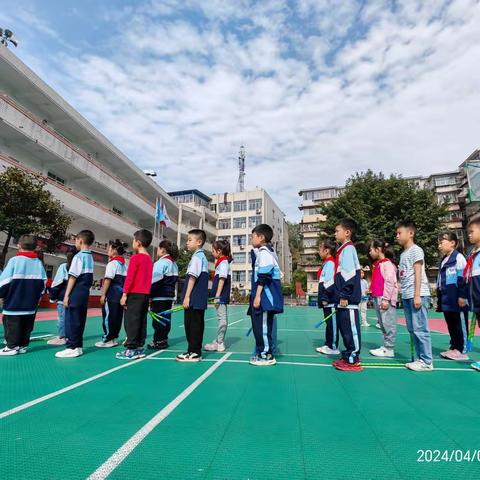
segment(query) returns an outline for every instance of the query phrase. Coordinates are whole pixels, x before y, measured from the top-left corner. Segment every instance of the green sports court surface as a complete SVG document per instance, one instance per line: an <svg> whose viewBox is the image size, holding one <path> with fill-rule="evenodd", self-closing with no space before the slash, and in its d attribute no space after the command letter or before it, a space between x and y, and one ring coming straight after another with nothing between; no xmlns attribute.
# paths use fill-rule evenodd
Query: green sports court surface
<svg viewBox="0 0 480 480"><path fill-rule="evenodd" d="M84 356L77 359L55 359L56 347L48 346L43 338L34 340L27 355L0 358L0 473L5 479L75 479L96 478L127 479L211 479L244 480L345 479L480 479L480 374L464 364L438 359L439 352L447 348L447 335L432 332L436 371L416 374L401 367L370 367L359 373L337 371L330 366L330 360L315 353L313 348L323 344L324 326L314 330L313 326L320 318L318 309L306 307L287 307L278 324L279 353L277 366L265 368L253 367L247 363L253 347L253 336L245 337L249 324L243 305L231 307L226 353L207 353L200 364L178 364L173 357L186 348L181 314L174 315L170 349L131 363L114 359L115 349L95 349L101 329L100 318L89 318L85 336ZM372 326L363 330L362 360L365 366L378 360L368 355L368 349L380 346L381 332ZM409 337L404 327L399 325L396 363L409 360ZM206 315L205 341L211 341L216 331L215 312L210 308ZM55 333L55 321L37 322L33 337ZM480 360L478 344L470 357Z"/></svg>

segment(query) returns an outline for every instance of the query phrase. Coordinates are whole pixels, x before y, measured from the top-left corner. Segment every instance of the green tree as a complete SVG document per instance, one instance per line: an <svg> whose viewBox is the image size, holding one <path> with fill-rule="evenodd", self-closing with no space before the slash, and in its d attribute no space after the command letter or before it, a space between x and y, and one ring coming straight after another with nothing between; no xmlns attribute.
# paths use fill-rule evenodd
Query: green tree
<svg viewBox="0 0 480 480"><path fill-rule="evenodd" d="M297 282L300 282L304 291L308 290L307 289L307 275L305 271L303 271L297 270L293 272L292 277L292 285L294 292L295 290L295 286Z"/></svg>
<svg viewBox="0 0 480 480"><path fill-rule="evenodd" d="M177 260L177 263L179 271L179 276L182 278L186 276L187 268L189 263L192 256L192 252L189 252L186 248L182 248L179 252L179 256Z"/></svg>
<svg viewBox="0 0 480 480"><path fill-rule="evenodd" d="M296 270L300 259L300 255L302 248L302 238L300 230L300 225L297 223L292 223L287 221L289 241L289 247L291 252L292 258L292 271Z"/></svg>
<svg viewBox="0 0 480 480"><path fill-rule="evenodd" d="M432 265L438 259L437 244L437 236L444 228L444 223L447 212L446 206L438 203L433 190L419 188L413 181L393 175L387 178L381 173L368 172L357 173L347 181L345 190L338 197L328 204L322 206L322 211L327 217L326 221L322 223L322 228L327 235L333 235L336 221L344 217L352 217L359 225L356 239L361 255L361 260L365 261L367 253L365 247L366 241L377 238L385 240L395 246L396 223L403 219L411 219L417 226L417 232L416 241L425 251L427 265ZM400 253L400 248L396 245L396 252Z"/></svg>
<svg viewBox="0 0 480 480"><path fill-rule="evenodd" d="M45 180L39 175L31 174L14 167L10 167L0 174L0 230L6 234L6 240L0 255L0 268L3 269L9 246L12 240L21 235L29 233L45 238L48 252L54 252L56 245L64 240L68 228L71 222L71 218L63 213L63 206L45 187Z"/></svg>

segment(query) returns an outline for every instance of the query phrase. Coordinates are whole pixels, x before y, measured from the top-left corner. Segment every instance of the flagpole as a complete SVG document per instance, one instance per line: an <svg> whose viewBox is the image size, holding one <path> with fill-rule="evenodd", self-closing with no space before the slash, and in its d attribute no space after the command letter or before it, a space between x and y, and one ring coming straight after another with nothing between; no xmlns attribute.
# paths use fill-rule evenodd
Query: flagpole
<svg viewBox="0 0 480 480"><path fill-rule="evenodd" d="M155 261L156 253L155 241L157 226L157 215L158 201L158 197L156 197L155 208L154 219L153 236L152 234L153 240L153 256L152 254L153 261Z"/></svg>
<svg viewBox="0 0 480 480"><path fill-rule="evenodd" d="M163 240L164 225L163 221L160 225L160 241ZM160 206L163 214L163 212L164 204L162 199L163 206L162 203Z"/></svg>

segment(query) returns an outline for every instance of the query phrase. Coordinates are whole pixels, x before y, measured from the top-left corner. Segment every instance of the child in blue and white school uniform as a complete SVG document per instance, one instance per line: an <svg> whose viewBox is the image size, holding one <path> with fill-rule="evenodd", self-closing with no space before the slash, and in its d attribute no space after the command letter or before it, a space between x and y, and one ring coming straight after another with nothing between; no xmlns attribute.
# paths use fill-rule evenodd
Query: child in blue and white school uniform
<svg viewBox="0 0 480 480"><path fill-rule="evenodd" d="M445 232L440 235L438 239L438 247L443 256L439 265L439 271L437 281L437 310L443 312L450 336L450 348L446 351L439 353L444 358L454 360L465 361L469 359L465 353L467 340L468 324L466 325L464 320L468 321L467 291L464 279L464 270L466 266L466 261L464 256L457 250L458 242L458 238L454 232Z"/></svg>
<svg viewBox="0 0 480 480"><path fill-rule="evenodd" d="M68 273L74 254L73 252L69 251L66 255L66 262L59 265L54 278L52 284L48 290L50 301L56 303L58 319L57 324L57 330L58 336L48 341L46 344L58 346L66 345L65 322L65 310L63 301L68 281Z"/></svg>
<svg viewBox="0 0 480 480"><path fill-rule="evenodd" d="M211 295L214 299L214 304L217 311L218 327L217 335L214 341L204 346L205 351L216 351L221 352L225 351L225 337L228 325L228 305L230 301L231 287L231 269L230 264L232 260L230 243L226 240L215 240L212 246L212 252L216 261L215 266L215 273L212 285Z"/></svg>
<svg viewBox="0 0 480 480"><path fill-rule="evenodd" d="M253 331L256 343L256 352L249 363L256 366L267 366L276 364L273 347L273 331L275 315L283 312L283 296L281 288L281 274L276 253L270 243L273 237L273 230L268 224L262 224L255 227L252 231L252 246L257 249L254 271L254 281L252 285L251 306L250 304Z"/></svg>
<svg viewBox="0 0 480 480"><path fill-rule="evenodd" d="M192 257L187 268L187 275L185 281L183 292L184 322L186 335L188 346L188 350L184 353L177 355L176 360L180 362L199 362L202 358L201 354L205 324L204 316L208 305L208 297L209 293L208 286L209 277L208 270L208 262L203 247L206 241L206 233L200 229L194 229L188 232L187 241L187 249L192 253Z"/></svg>
<svg viewBox="0 0 480 480"><path fill-rule="evenodd" d="M160 242L157 252L159 258L155 263L153 267L151 294L151 309L156 315L171 309L175 298L179 272L176 261L179 255L179 251L177 245L170 241L165 239ZM168 336L171 329L171 312L163 315L164 319L160 321L153 319L152 324L154 332L153 342L147 345L149 349L160 350L168 348Z"/></svg>
<svg viewBox="0 0 480 480"><path fill-rule="evenodd" d="M318 295L318 307L323 309L324 319L330 316L334 307L334 289L335 261L334 257L336 249L336 243L329 239L326 239L320 242L319 253L323 262L319 276ZM338 326L335 313L326 321L325 343L323 346L316 348L316 352L328 355L337 355L340 353L338 349Z"/></svg>
<svg viewBox="0 0 480 480"><path fill-rule="evenodd" d="M22 235L17 242L18 253L15 257L11 258L0 276L0 298L4 299L3 312L3 322L5 333L6 346L0 352L0 356L11 356L26 353L30 340L30 335L33 329L37 309L41 296L45 289L47 277L43 265L35 251L37 243L36 238L32 235Z"/></svg>
<svg viewBox="0 0 480 480"><path fill-rule="evenodd" d="M361 268L353 241L357 228L357 224L353 219L345 218L337 222L335 237L340 246L337 251L335 261L334 292L334 302L336 306L336 317L345 348L341 353L342 358L333 362L333 366L338 370L359 372L363 369L360 363L361 337L359 317L359 306L362 297L361 286Z"/></svg>
<svg viewBox="0 0 480 480"><path fill-rule="evenodd" d="M102 326L104 334L101 341L94 343L97 348L111 348L118 345L118 339L123 322L124 314L124 309L120 302L123 293L123 289L127 272L124 255L127 244L118 239L114 241L110 241L107 252L109 259L106 267L105 274L102 284L102 294L100 300L102 308Z"/></svg>
<svg viewBox="0 0 480 480"><path fill-rule="evenodd" d="M69 277L64 298L64 305L66 310L65 317L65 331L67 339L66 349L58 352L54 355L58 358L75 358L83 355L83 335L86 323L89 297L90 291L93 281L94 262L90 248L95 239L93 232L89 230L82 230L76 235L75 246L78 252L74 257L68 273Z"/></svg>
<svg viewBox="0 0 480 480"><path fill-rule="evenodd" d="M473 219L468 225L467 229L469 242L475 246L469 257L464 272L464 277L467 287L467 292L469 305L469 309L474 313L475 318L470 321L480 324L480 239L480 219ZM472 368L480 372L480 360L471 364ZM476 325L470 325L471 328L475 328Z"/></svg>

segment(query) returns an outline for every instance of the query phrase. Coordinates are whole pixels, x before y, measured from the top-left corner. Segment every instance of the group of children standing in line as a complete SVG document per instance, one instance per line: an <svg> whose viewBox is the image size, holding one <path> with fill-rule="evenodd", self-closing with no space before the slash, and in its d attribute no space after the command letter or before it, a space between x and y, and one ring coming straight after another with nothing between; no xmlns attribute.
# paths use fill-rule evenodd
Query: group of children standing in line
<svg viewBox="0 0 480 480"><path fill-rule="evenodd" d="M118 359L131 360L145 357L148 310L152 312L153 340L147 347L154 350L167 349L171 323L171 311L175 298L179 272L176 262L179 254L177 244L162 239L157 250L158 259L154 264L148 252L152 239L151 231L143 229L135 232L132 244L133 254L127 268L124 256L127 245L118 240L110 242L108 249L109 260L103 281L101 299L104 336L95 345L99 348L117 347L122 324L126 331L125 349L115 355ZM382 240L372 240L369 245L369 254L374 263L370 288L379 324L383 334L383 345L370 351L371 356L391 358L395 355L397 297L400 290L408 330L412 339L416 358L404 366L413 371L431 371L433 367L431 339L428 321L430 290L425 270L424 252L415 242L416 227L412 222L398 223L396 231L397 242L403 247L398 268L394 262L393 248ZM361 337L359 307L365 300L366 291L361 268L353 241L357 227L354 220L346 218L339 221L335 230L335 241L327 239L320 243L319 253L323 263L319 278L318 304L327 320L324 345L316 349L320 354L340 356L332 363L335 368L346 371L360 371ZM208 263L203 247L206 241L204 230L194 229L188 233L187 248L192 254L187 270L183 290L184 325L188 349L175 358L181 362L196 362L201 361L206 308L211 300L215 305L219 325L216 338L203 347L206 351L224 352L231 284L231 249L227 240L214 241L212 252L216 261L213 288L209 291ZM451 232L443 233L438 240L438 247L443 256L439 266L437 291L439 308L444 314L450 336L450 348L440 354L446 359L467 361L468 311L474 312L478 321L480 309L480 220L473 220L468 227L468 238L475 247L468 260L457 250L457 236ZM0 357L26 353L39 301L46 284L46 275L43 265L36 252L36 237L24 234L18 241L18 251L0 275L0 298L4 299L3 319L6 345L0 352ZM59 267L49 291L50 300L57 303L58 319L58 336L47 343L66 347L56 353L56 358L74 358L83 355L83 335L86 323L89 294L93 279L93 260L90 248L94 241L94 233L83 229L75 238L76 255L67 254L67 261ZM271 243L273 232L269 225L263 224L252 229L252 285L249 310L256 347L250 364L262 366L275 364L275 315L284 312L279 263ZM344 349L339 351L339 334L343 339ZM471 366L480 371L480 361Z"/></svg>
<svg viewBox="0 0 480 480"><path fill-rule="evenodd" d="M416 227L412 222L404 221L397 224L396 235L397 243L403 248L398 268L394 262L393 247L382 240L372 240L369 244L369 254L374 263L370 288L380 328L383 334L383 345L369 351L372 356L390 358L395 356L395 348L397 317L396 311L398 296L400 290L408 331L412 338L416 358L404 365L410 370L423 372L433 370L432 346L428 320L431 293L425 269L424 251L415 242ZM334 368L347 371L362 371L360 360L361 336L359 315L360 305L364 302L367 289L362 283L362 271L355 248L352 242L357 226L353 219L343 219L336 225L335 242L329 239L320 242L319 253L323 263L319 276L318 307L322 308L327 321L324 345L315 349L323 355L341 355L340 359L333 362ZM475 246L468 260L457 250L458 240L454 232L445 232L438 237L438 247L441 254L437 284L438 311L443 312L450 337L450 348L439 354L445 359L467 361L467 335L469 328L468 311L476 313L473 322L479 321L480 311L480 220L474 220L468 224L468 239ZM345 350L339 351L339 332L343 340ZM480 362L474 362L471 367L480 371Z"/></svg>
<svg viewBox="0 0 480 480"><path fill-rule="evenodd" d="M157 250L158 259L154 264L147 250L152 242L152 232L143 229L135 232L132 244L133 253L127 268L124 256L127 245L117 240L110 242L108 249L109 261L106 268L101 295L103 338L94 345L99 348L111 348L117 346L122 324L125 330L124 350L116 354L117 359L132 360L145 357L148 311L152 312L153 340L147 347L154 350L168 349L168 337L171 326L171 311L175 299L179 272L176 262L179 254L177 245L167 240L161 240ZM224 341L228 323L228 306L231 290L231 252L229 242L224 240L213 241L212 252L216 261L213 288L209 291L209 279L208 262L203 248L207 237L203 230L195 229L188 233L187 248L192 254L187 270L183 291L184 324L188 350L175 358L180 362L197 362L201 360L204 331L204 316L210 300L214 302L219 324L216 339L204 346L205 351L225 351ZM36 251L37 243L33 235L22 235L17 242L18 254L9 261L0 278L0 298L4 299L3 320L6 346L0 352L0 356L11 356L26 353L40 299L45 290L47 275ZM48 341L50 345L66 347L54 355L58 358L75 358L83 355L83 336L86 323L89 295L93 280L94 263L90 248L95 238L91 230L82 230L76 235L75 244L78 254L67 254L67 261L59 266L49 291L50 300L57 303L58 321L57 325L58 337ZM249 363L260 366L275 364L273 330L275 314L283 312L283 298L280 281L281 275L277 257L271 245L273 230L269 225L261 224L252 229L252 292L249 312L256 343L255 352Z"/></svg>

